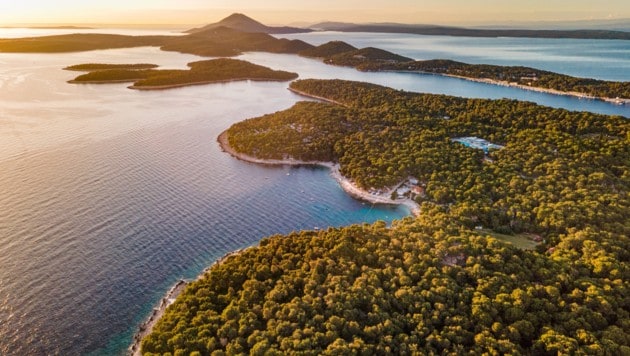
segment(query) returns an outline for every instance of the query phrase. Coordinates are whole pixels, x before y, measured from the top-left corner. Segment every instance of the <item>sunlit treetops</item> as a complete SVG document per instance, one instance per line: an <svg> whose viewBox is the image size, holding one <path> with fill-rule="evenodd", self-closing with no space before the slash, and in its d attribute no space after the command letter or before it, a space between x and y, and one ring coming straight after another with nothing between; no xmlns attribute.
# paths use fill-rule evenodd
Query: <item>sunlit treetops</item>
<svg viewBox="0 0 630 356"><path fill-rule="evenodd" d="M291 84L292 89L339 103L302 102L284 111L238 123L229 129L229 144L238 151L262 158L292 158L339 162L342 173L364 188L379 187L412 176L425 188L420 216L393 223L391 229L381 223L271 237L211 268L199 281L192 283L142 343L144 354L332 354L439 354L444 353L556 355L561 354L630 354L630 292L628 288L630 251L630 122L624 118L573 112L510 100L465 99L441 95L407 93L371 84L332 80L301 80ZM489 236L486 228L506 234L528 232L546 240L535 250L519 250ZM452 141L452 137L481 137L505 146L487 153Z"/></svg>

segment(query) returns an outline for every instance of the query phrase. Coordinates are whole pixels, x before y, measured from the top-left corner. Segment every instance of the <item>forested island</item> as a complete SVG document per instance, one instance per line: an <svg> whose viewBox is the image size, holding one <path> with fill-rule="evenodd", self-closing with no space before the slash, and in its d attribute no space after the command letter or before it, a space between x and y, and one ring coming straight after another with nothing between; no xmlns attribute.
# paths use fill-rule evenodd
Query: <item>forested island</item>
<svg viewBox="0 0 630 356"><path fill-rule="evenodd" d="M630 82L605 81L587 78L579 78L533 68L518 66L504 66L481 64L469 64L451 60L441 59L418 61L380 49L371 47L358 49L342 41L333 41L299 52L301 56L319 58L328 64L352 67L362 71L391 71L427 73L452 76L464 79L480 81L491 84L506 85L511 85L530 90L538 90L554 94L575 96L593 99L599 99L621 104L630 103Z"/></svg>
<svg viewBox="0 0 630 356"><path fill-rule="evenodd" d="M309 354L515 353L545 355L568 354L630 354L630 269L630 193L630 122L622 118L555 109L512 100L467 99L441 95L408 93L370 84L335 80L303 80L291 83L292 90L330 102L302 102L284 111L239 123L228 129L231 148L260 158L277 159L323 160L340 163L342 173L366 189L384 187L412 176L424 190L416 198L422 209L419 216L394 223L390 229L381 223L271 237L209 269L201 279L191 284L170 308L142 344L143 354ZM478 227L507 234L525 232L538 235L546 241L534 251L516 249L491 237ZM498 148L486 151L462 145L452 139L475 136L496 143Z"/></svg>
<svg viewBox="0 0 630 356"><path fill-rule="evenodd" d="M79 76L68 82L73 83L83 83L100 84L124 82L135 82L128 88L144 90L166 89L187 86L232 81L248 80L269 81L286 81L298 78L296 73L275 70L245 61L226 58L221 58L210 60L192 62L188 64L190 70L172 70L144 69L148 67L153 68L153 64L83 64L65 68L73 70L86 70L90 72Z"/></svg>
<svg viewBox="0 0 630 356"><path fill-rule="evenodd" d="M89 72L103 70L135 70L150 69L154 69L158 67L158 65L146 63L132 64L109 64L91 63L82 64L69 66L64 68L64 70L74 71Z"/></svg>
<svg viewBox="0 0 630 356"><path fill-rule="evenodd" d="M549 29L542 30L524 29L499 29L469 28L429 25L422 25L391 23L359 24L332 22L324 22L310 26L318 30L348 32L396 33L403 33L433 36L481 37L503 37L526 38L557 38L580 39L599 39L622 40L630 40L630 32L624 31L593 29L581 29L571 30Z"/></svg>
<svg viewBox="0 0 630 356"><path fill-rule="evenodd" d="M507 85L514 85L526 88L542 88L578 96L582 94L594 98L603 98L622 103L624 99L630 99L630 82L620 82L599 80L587 78L579 78L543 70L520 66L504 66L480 64L470 64L449 60L438 60L416 61L404 63L365 62L356 66L357 69L365 71L380 71L384 70L399 71L406 71L441 74L469 79L478 79L487 80L492 83Z"/></svg>

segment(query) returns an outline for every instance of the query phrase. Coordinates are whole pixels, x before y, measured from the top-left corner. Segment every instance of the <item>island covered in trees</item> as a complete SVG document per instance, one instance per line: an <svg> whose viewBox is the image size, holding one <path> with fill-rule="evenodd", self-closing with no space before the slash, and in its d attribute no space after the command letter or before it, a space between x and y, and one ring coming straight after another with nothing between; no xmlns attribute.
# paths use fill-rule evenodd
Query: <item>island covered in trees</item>
<svg viewBox="0 0 630 356"><path fill-rule="evenodd" d="M567 354L630 354L630 268L630 122L623 118L560 110L512 100L465 99L442 95L408 93L370 84L335 80L303 80L292 83L291 89L329 102L301 102L287 110L238 123L228 130L231 148L260 158L339 162L343 174L365 189L384 187L412 177L424 190L416 198L421 207L421 214L386 226L382 223L266 237L259 245L232 256L211 268L201 279L190 284L142 343L143 354L312 354L517 353L546 355ZM520 250L491 237L484 228L505 234L528 232L545 240L536 250ZM467 147L453 139L476 136L497 144L488 150Z"/></svg>
<svg viewBox="0 0 630 356"><path fill-rule="evenodd" d="M353 67L362 71L391 71L424 73L444 75L494 84L515 86L530 90L536 90L563 95L570 95L619 103L630 103L630 82L605 81L587 78L579 78L557 73L521 66L505 66L481 64L469 64L451 60L441 59L418 61L380 49L371 47L358 49L342 41L331 41L316 47L304 50L298 53L306 57L320 58L327 64Z"/></svg>
<svg viewBox="0 0 630 356"><path fill-rule="evenodd" d="M403 63L397 62L386 63L373 61L359 64L356 68L365 71L407 71L448 75L468 79L480 79L494 84L511 85L527 88L536 88L547 89L559 94L569 94L578 96L582 95L594 98L604 98L614 101L623 99L630 100L630 82L605 81L587 78L579 78L538 69L520 66L504 66L481 64L470 64L449 60L427 60Z"/></svg>
<svg viewBox="0 0 630 356"><path fill-rule="evenodd" d="M526 38L556 38L579 39L599 39L630 40L630 32L616 30L582 29L563 30L559 29L524 29L510 28L504 29L496 28L492 29L486 28L469 28L445 26L415 24L387 23L357 24L352 23L330 22L323 22L310 26L314 29L329 31L352 32L391 33L403 33L430 36L480 37L503 37Z"/></svg>
<svg viewBox="0 0 630 356"><path fill-rule="evenodd" d="M128 88L143 90L164 89L194 85L243 80L274 81L286 81L298 78L296 73L275 70L245 61L226 58L220 58L211 60L192 62L188 64L190 70L170 70L148 69L158 67L151 64L89 64L77 65L65 68L69 70L82 70L90 72L79 76L68 82L73 83L86 83L99 84L125 82L135 82Z"/></svg>
<svg viewBox="0 0 630 356"><path fill-rule="evenodd" d="M69 66L64 68L64 70L85 72L89 72L103 70L135 70L150 69L154 69L159 67L158 65L146 63L132 64L109 64L91 63L82 64Z"/></svg>

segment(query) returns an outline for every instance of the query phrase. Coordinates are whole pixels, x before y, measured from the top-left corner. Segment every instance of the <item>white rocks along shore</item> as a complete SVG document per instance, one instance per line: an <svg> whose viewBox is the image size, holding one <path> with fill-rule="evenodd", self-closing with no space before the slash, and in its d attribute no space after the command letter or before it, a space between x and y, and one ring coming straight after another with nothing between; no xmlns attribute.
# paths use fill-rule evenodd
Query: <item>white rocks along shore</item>
<svg viewBox="0 0 630 356"><path fill-rule="evenodd" d="M331 162L319 161L303 161L290 158L281 160L275 159L262 159L237 152L229 145L227 131L225 131L218 136L218 141L222 149L227 153L238 159L248 162L260 164L275 165L314 165L326 167L330 169L331 175L340 185L344 191L355 198L375 204L398 205L405 205L416 216L419 212L419 206L412 199L401 199L391 200L391 193L394 188L384 189L378 194L371 193L360 188L350 180L342 175L339 169L339 165ZM398 183L395 187L399 186Z"/></svg>

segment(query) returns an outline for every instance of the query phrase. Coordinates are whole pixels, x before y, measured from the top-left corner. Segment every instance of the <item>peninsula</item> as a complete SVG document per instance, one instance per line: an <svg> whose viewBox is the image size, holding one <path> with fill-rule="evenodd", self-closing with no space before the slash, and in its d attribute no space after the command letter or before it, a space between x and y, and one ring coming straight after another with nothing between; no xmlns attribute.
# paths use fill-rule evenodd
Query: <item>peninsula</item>
<svg viewBox="0 0 630 356"><path fill-rule="evenodd" d="M193 85L197 85L233 81L249 80L266 81L286 81L296 79L299 75L290 72L273 70L269 68L240 60L225 58L201 61L188 63L190 70L171 70L143 69L154 65L146 64L117 65L97 64L88 64L73 66L66 68L81 68L91 70L89 73L81 75L68 83L91 84L101 84L125 82L135 82L129 89L148 90L167 89Z"/></svg>
<svg viewBox="0 0 630 356"><path fill-rule="evenodd" d="M357 49L343 41L332 41L322 45L299 52L302 56L322 59L327 64L352 67L362 71L390 71L435 74L448 76L496 85L514 86L521 89L539 91L557 95L566 95L589 99L596 99L619 104L630 104L630 82L605 81L587 78L579 78L533 68L517 66L504 66L480 64L469 64L451 60L441 59L418 61L380 49L370 47L361 49Z"/></svg>
<svg viewBox="0 0 630 356"><path fill-rule="evenodd" d="M624 118L572 112L510 100L467 99L441 95L407 93L371 84L333 80L302 80L291 83L291 89L327 102L299 102L291 109L234 124L221 139L224 146L261 162L335 162L341 173L363 189L379 189L406 178L419 188L414 199L422 205L419 216L394 223L390 228L383 223L291 233L285 236L273 236L209 269L200 279L189 285L169 308L141 344L142 354L286 354L299 353L310 354L516 353L527 354L592 353L624 354L630 352L627 337L630 305L624 275L628 271L630 172L627 162L630 122ZM533 250L520 250L493 237L523 233L545 240Z"/></svg>
<svg viewBox="0 0 630 356"><path fill-rule="evenodd" d="M630 104L630 82L605 81L587 78L579 78L533 68L518 66L503 66L480 64L470 64L449 60L438 60L416 61L403 63L399 62L391 62L387 63L372 61L359 64L355 68L365 71L388 71L411 72L438 74L499 85L513 86L528 90L535 90L560 95L569 95L589 99L597 99L620 104Z"/></svg>

